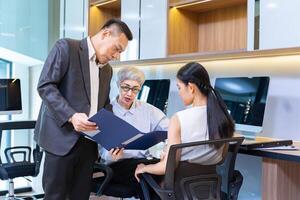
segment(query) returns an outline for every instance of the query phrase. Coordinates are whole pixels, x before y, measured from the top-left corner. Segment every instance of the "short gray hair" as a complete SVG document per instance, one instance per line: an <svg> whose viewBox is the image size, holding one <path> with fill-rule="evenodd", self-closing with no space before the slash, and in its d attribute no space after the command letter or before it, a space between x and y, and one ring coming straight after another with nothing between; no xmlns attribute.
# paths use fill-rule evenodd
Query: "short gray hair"
<svg viewBox="0 0 300 200"><path fill-rule="evenodd" d="M134 67L123 67L118 71L117 76L117 85L120 86L121 82L123 82L125 80L132 80L136 81L142 86L145 80L145 76L143 72L140 70Z"/></svg>

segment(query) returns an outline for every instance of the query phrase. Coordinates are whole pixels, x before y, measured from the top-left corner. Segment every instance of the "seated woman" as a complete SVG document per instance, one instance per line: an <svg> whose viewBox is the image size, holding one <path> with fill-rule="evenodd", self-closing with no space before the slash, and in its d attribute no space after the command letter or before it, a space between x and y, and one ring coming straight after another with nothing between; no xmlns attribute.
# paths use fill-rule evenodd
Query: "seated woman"
<svg viewBox="0 0 300 200"><path fill-rule="evenodd" d="M182 67L177 73L177 85L181 99L186 106L192 105L184 110L176 113L171 119L168 131L168 139L167 143L166 156L162 156L160 162L153 164L139 164L135 172L136 179L138 180L138 174L143 173L148 173L158 175L164 175L166 170L166 166L168 151L171 145L196 141L216 139L232 137L234 130L234 124L232 119L229 114L225 105L219 94L212 88L208 74L205 68L201 65L199 63L191 62ZM222 158L223 148L216 148L209 146L182 149L180 160L208 165L218 163Z"/></svg>
<svg viewBox="0 0 300 200"><path fill-rule="evenodd" d="M157 108L147 103L137 100L136 97L142 86L145 80L143 72L133 67L125 67L120 69L117 75L117 84L119 88L119 95L112 102L113 113L120 118L132 125L136 128L145 133L153 131L168 130L169 120L163 112ZM160 160L153 158L149 151L137 150L133 150L113 149L108 151L103 148L100 151L101 159L104 163L109 164L112 169L114 174L111 182L123 184L131 184L138 188L139 186L134 176L134 174L136 167L139 163L155 163Z"/></svg>

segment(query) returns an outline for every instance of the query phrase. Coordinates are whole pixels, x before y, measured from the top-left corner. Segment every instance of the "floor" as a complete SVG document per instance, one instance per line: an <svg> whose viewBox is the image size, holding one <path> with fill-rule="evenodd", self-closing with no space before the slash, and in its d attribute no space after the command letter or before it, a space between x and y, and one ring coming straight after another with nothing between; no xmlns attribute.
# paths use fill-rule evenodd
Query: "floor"
<svg viewBox="0 0 300 200"><path fill-rule="evenodd" d="M99 197L92 195L91 195L89 199L90 200L121 200L121 198L117 198L104 196ZM0 200L3 200L7 198L3 196L0 196ZM138 199L132 198L128 198L125 200L136 200ZM31 195L27 193L26 193L25 195ZM19 193L18 195L20 195Z"/></svg>
<svg viewBox="0 0 300 200"><path fill-rule="evenodd" d="M91 195L89 200L118 200L121 198L116 198L103 196L99 197Z"/></svg>
<svg viewBox="0 0 300 200"><path fill-rule="evenodd" d="M117 198L104 196L99 197L91 195L90 198L90 200L121 200L121 198ZM139 199L131 198L126 198L126 200L137 200Z"/></svg>

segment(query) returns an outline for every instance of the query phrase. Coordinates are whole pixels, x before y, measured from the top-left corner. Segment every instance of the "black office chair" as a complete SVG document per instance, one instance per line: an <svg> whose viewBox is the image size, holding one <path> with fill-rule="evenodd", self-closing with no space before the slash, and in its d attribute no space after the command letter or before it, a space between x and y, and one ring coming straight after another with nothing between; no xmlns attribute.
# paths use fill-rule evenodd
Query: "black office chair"
<svg viewBox="0 0 300 200"><path fill-rule="evenodd" d="M209 200L229 199L234 199L235 195L237 198L238 191L236 188L237 181L234 179L236 174L234 171L235 160L238 149L244 138L242 137L233 138L186 143L184 143L170 146L165 174L162 187L155 179L154 176L147 173L141 174L140 178L145 200L154 199L153 194L163 200L172 199L185 199ZM190 163L186 161L180 161L176 166L176 154L177 150L189 147L194 147L201 145L214 145L217 147L224 146L223 151L223 160L214 165L203 165L194 163ZM222 177L226 176L227 183L223 193L221 193ZM228 170L223 168L229 166ZM241 182L237 183L241 185Z"/></svg>
<svg viewBox="0 0 300 200"><path fill-rule="evenodd" d="M122 198L126 198L137 197L138 195L134 186L130 185L112 183L110 182L112 178L113 174L112 170L109 166L104 164L96 163L94 166L94 172L101 172L105 175L100 177L93 179L93 183L92 192L93 192L98 196L106 195L107 196Z"/></svg>
<svg viewBox="0 0 300 200"><path fill-rule="evenodd" d="M238 194L243 182L243 177L239 170L235 170L235 164L236 158L240 145L241 144L233 143L229 145L229 149L224 161L225 162L217 166L217 173L221 175L222 179L221 190L221 199L224 200L237 200L238 198Z"/></svg>
<svg viewBox="0 0 300 200"><path fill-rule="evenodd" d="M102 172L104 176L98 177L93 179L92 190L97 196L99 196L103 195L121 198L129 198L133 197L138 198L143 197L143 193L138 183L134 183L130 184L126 183L117 183L112 180L113 174L114 176L113 171L111 167L111 165L107 165L99 163L94 164L94 172ZM133 162L139 163L143 163L145 162L151 164L158 162L159 160L155 159L151 160L137 159L133 159L134 160ZM122 163L124 161L126 162L126 160L120 160L122 161L119 161L118 165L124 166L126 168Z"/></svg>
<svg viewBox="0 0 300 200"><path fill-rule="evenodd" d="M29 146L21 146L9 147L4 150L4 154L7 162L3 163L0 157L0 180L9 180L9 184L8 197L9 200L18 199L35 199L35 196L29 197L16 197L14 193L14 184L13 179L19 177L31 176L34 177L39 174L40 164L42 159L43 153L38 145L33 149ZM31 129L35 127L35 121L21 121L17 122L0 122L0 142L2 137L2 130L28 129ZM33 156L33 159L30 157ZM1 149L1 142L0 147Z"/></svg>

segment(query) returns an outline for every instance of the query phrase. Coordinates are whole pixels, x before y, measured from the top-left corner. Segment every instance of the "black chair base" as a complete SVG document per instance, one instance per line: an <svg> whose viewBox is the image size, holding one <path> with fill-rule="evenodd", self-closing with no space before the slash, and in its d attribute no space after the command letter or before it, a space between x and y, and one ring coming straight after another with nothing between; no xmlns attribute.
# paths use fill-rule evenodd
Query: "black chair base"
<svg viewBox="0 0 300 200"><path fill-rule="evenodd" d="M107 188L103 191L103 195L120 198L118 197L126 198L130 198L137 195L137 187L139 187L139 185L126 185L122 184L110 183L109 187L105 187ZM93 179L92 190L92 192L97 193L98 190L102 183L103 183L104 177L99 177L101 178L97 178ZM136 198L138 198L137 196Z"/></svg>

